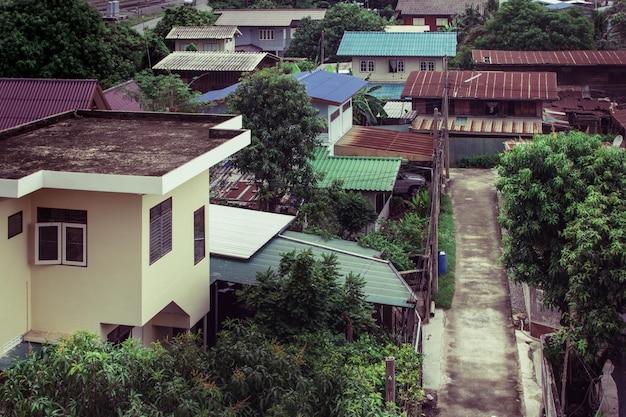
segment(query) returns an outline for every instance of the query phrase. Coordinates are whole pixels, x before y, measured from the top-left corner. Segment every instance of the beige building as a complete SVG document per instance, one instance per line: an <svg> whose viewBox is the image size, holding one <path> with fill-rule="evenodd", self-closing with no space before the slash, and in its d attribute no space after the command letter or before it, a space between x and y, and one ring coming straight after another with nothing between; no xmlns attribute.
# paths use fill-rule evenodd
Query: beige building
<svg viewBox="0 0 626 417"><path fill-rule="evenodd" d="M242 35L236 26L174 26L166 37L166 41L174 42L174 51L187 51L190 46L194 45L195 49L199 51L210 51L235 52L235 38Z"/></svg>
<svg viewBox="0 0 626 417"><path fill-rule="evenodd" d="M251 143L250 132L242 129L242 116L76 111L0 132L0 220L0 349L0 357L23 340L42 341L85 329L115 342L128 336L140 339L146 344L197 327L206 327L206 315L209 310L209 258L208 254L209 168Z"/></svg>

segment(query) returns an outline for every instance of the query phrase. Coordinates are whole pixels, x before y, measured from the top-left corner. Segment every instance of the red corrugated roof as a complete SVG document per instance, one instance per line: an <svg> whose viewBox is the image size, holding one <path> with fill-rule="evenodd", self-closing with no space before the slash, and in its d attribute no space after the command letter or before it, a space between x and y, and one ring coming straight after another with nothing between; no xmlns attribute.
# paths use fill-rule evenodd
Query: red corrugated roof
<svg viewBox="0 0 626 417"><path fill-rule="evenodd" d="M110 107L97 80L38 79L26 78L0 78L0 130L1 130L75 109L90 110L96 108L103 110L110 110Z"/></svg>
<svg viewBox="0 0 626 417"><path fill-rule="evenodd" d="M462 98L483 99L529 100L554 100L558 98L556 73L548 72L514 72L492 71L447 71L447 77L449 88L449 96L450 100ZM415 71L410 73L402 93L402 97L423 98L442 98L444 94L444 89L446 78L446 72L438 71Z"/></svg>
<svg viewBox="0 0 626 417"><path fill-rule="evenodd" d="M599 51L593 50L571 51L515 51L493 50L472 50L472 58L477 65L557 65L578 66L601 65L626 65L626 50L605 50Z"/></svg>
<svg viewBox="0 0 626 417"><path fill-rule="evenodd" d="M110 110L127 111L142 111L143 109L141 105L131 94L139 92L139 88L133 80L131 80L110 88L104 91L104 94L110 106Z"/></svg>

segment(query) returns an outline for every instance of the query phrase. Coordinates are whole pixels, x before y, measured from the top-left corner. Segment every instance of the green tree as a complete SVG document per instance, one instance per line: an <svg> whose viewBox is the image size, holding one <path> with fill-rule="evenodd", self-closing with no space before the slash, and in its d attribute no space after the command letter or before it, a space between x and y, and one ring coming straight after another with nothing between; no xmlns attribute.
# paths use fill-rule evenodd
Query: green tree
<svg viewBox="0 0 626 417"><path fill-rule="evenodd" d="M331 62L336 62L337 59L336 54L345 31L382 31L385 25L393 22L388 21L381 17L378 13L361 7L355 3L338 3L328 9L322 21L322 28L324 32L324 56Z"/></svg>
<svg viewBox="0 0 626 417"><path fill-rule="evenodd" d="M100 13L88 3L81 0L62 1L58 0L43 1L27 0L0 2L0 24L4 28L0 40L0 77L82 78L99 79L104 89L120 81L129 79L140 67L142 44L140 35L122 28L106 26L102 21Z"/></svg>
<svg viewBox="0 0 626 417"><path fill-rule="evenodd" d="M188 112L193 111L193 105L187 104L200 93L193 92L187 84L183 82L178 74L158 75L153 74L151 70L144 70L143 72L136 74L134 80L141 90L131 94L141 103L143 108L150 111L175 111Z"/></svg>
<svg viewBox="0 0 626 417"><path fill-rule="evenodd" d="M283 255L279 271L268 270L257 275L258 286L248 287L237 293L241 300L255 312L254 320L282 340L289 340L297 334L329 331L333 333L343 333L348 321L353 333L358 335L373 327L372 306L365 302L362 289L364 284L363 280L351 274L347 277L343 287L338 283L339 273L336 255L325 255L320 259L316 259L310 249L298 253L294 251Z"/></svg>
<svg viewBox="0 0 626 417"><path fill-rule="evenodd" d="M319 142L318 135L323 131L324 123L316 109L312 106L303 84L290 75L278 75L274 69L264 69L243 80L228 101L228 110L242 115L244 128L251 129L252 137L252 144L234 155L234 164L240 171L253 174L261 186L263 193L269 196L269 209L273 209L276 201L288 191L294 198L308 194L310 189L314 187L318 180L309 162Z"/></svg>
<svg viewBox="0 0 626 417"><path fill-rule="evenodd" d="M344 192L337 202L335 211L337 219L343 230L347 232L351 235L359 232L378 218L375 210L371 203L359 192Z"/></svg>
<svg viewBox="0 0 626 417"><path fill-rule="evenodd" d="M564 11L551 11L531 0L511 0L502 4L498 10L485 22L483 36L477 39L474 44L474 48L489 49L520 50L583 50L594 49L593 36L594 32L593 25L580 8L574 8Z"/></svg>
<svg viewBox="0 0 626 417"><path fill-rule="evenodd" d="M214 24L217 18L214 13L201 10L194 7L178 6L179 7L167 8L166 7L164 17L159 21L154 29L154 32L156 36L164 40L167 35L174 26L210 26Z"/></svg>
<svg viewBox="0 0 626 417"><path fill-rule="evenodd" d="M599 359L597 354L601 351L615 352L620 346L625 325L620 315L626 311L626 289L623 284L626 275L623 270L626 236L623 232L626 222L626 155L620 147L603 147L599 137L572 131L572 133L537 136L532 143L517 147L502 157L497 188L502 191L504 199L500 221L507 232L504 238L503 265L513 271L515 279L544 289L546 305L558 308L563 314L561 331L567 335L573 349L592 363Z"/></svg>
<svg viewBox="0 0 626 417"><path fill-rule="evenodd" d="M322 25L321 21L314 20L307 16L300 20L300 21L288 48L285 52L285 56L306 58L311 61L319 63L321 50L321 43Z"/></svg>
<svg viewBox="0 0 626 417"><path fill-rule="evenodd" d="M355 124L369 126L379 124L379 119L383 119L387 117L387 113L384 109L384 105L383 101L371 93L383 87L381 84L368 87L364 87L355 94L352 99L353 109L353 121ZM369 76L365 79L368 80Z"/></svg>

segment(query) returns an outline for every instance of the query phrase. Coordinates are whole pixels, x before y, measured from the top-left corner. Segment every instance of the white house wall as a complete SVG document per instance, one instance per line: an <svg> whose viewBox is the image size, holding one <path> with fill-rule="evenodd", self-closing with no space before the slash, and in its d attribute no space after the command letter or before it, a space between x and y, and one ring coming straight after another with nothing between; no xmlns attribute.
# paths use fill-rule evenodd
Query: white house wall
<svg viewBox="0 0 626 417"><path fill-rule="evenodd" d="M443 71L443 57L356 57L352 57L352 75L364 79L368 77L370 82L400 83L404 83L412 71L420 71L420 62L434 62L435 66L434 71ZM403 72L389 72L389 60L405 60L405 68ZM360 64L361 60L373 60L375 64L375 71L371 73L367 71L362 73L360 70Z"/></svg>
<svg viewBox="0 0 626 417"><path fill-rule="evenodd" d="M29 329L30 306L28 302L31 282L28 256L29 250L29 241L28 237L30 212L30 197L26 197L19 199L0 199L0 263L2 270L0 274L0 357L20 342L22 337ZM8 240L8 217L22 211L22 232Z"/></svg>

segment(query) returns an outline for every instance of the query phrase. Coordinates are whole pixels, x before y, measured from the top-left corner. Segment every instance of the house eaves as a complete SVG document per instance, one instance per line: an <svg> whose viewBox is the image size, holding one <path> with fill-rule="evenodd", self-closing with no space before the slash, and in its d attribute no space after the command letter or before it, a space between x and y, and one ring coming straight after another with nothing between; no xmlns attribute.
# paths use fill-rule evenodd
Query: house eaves
<svg viewBox="0 0 626 417"><path fill-rule="evenodd" d="M398 0L395 10L402 16L404 15L413 16L430 16L432 15L440 17L445 16L452 16L464 12L470 3L466 0ZM478 1L473 4L482 8L486 1Z"/></svg>
<svg viewBox="0 0 626 417"><path fill-rule="evenodd" d="M339 284L343 284L344 277L351 273L358 275L365 281L364 291L366 301L378 304L412 308L415 304L417 297L390 262L376 257L380 254L372 249L362 248L357 243L333 239L323 242L316 236L295 232L285 232L272 239L249 259L233 259L211 256L210 265L210 278L211 284L217 280L248 285L257 285L257 273L266 271L270 268L278 272L283 254L295 251L311 250L314 256L319 257L323 254L337 256L338 266L340 274Z"/></svg>
<svg viewBox="0 0 626 417"><path fill-rule="evenodd" d="M450 32L367 32L345 31L336 56L360 57L439 57L456 56L456 32Z"/></svg>
<svg viewBox="0 0 626 417"><path fill-rule="evenodd" d="M251 136L249 130L240 129L242 116L172 113L85 111L70 112L0 131L0 197L18 198L43 188L49 188L90 191L163 195L222 161L249 144Z"/></svg>

